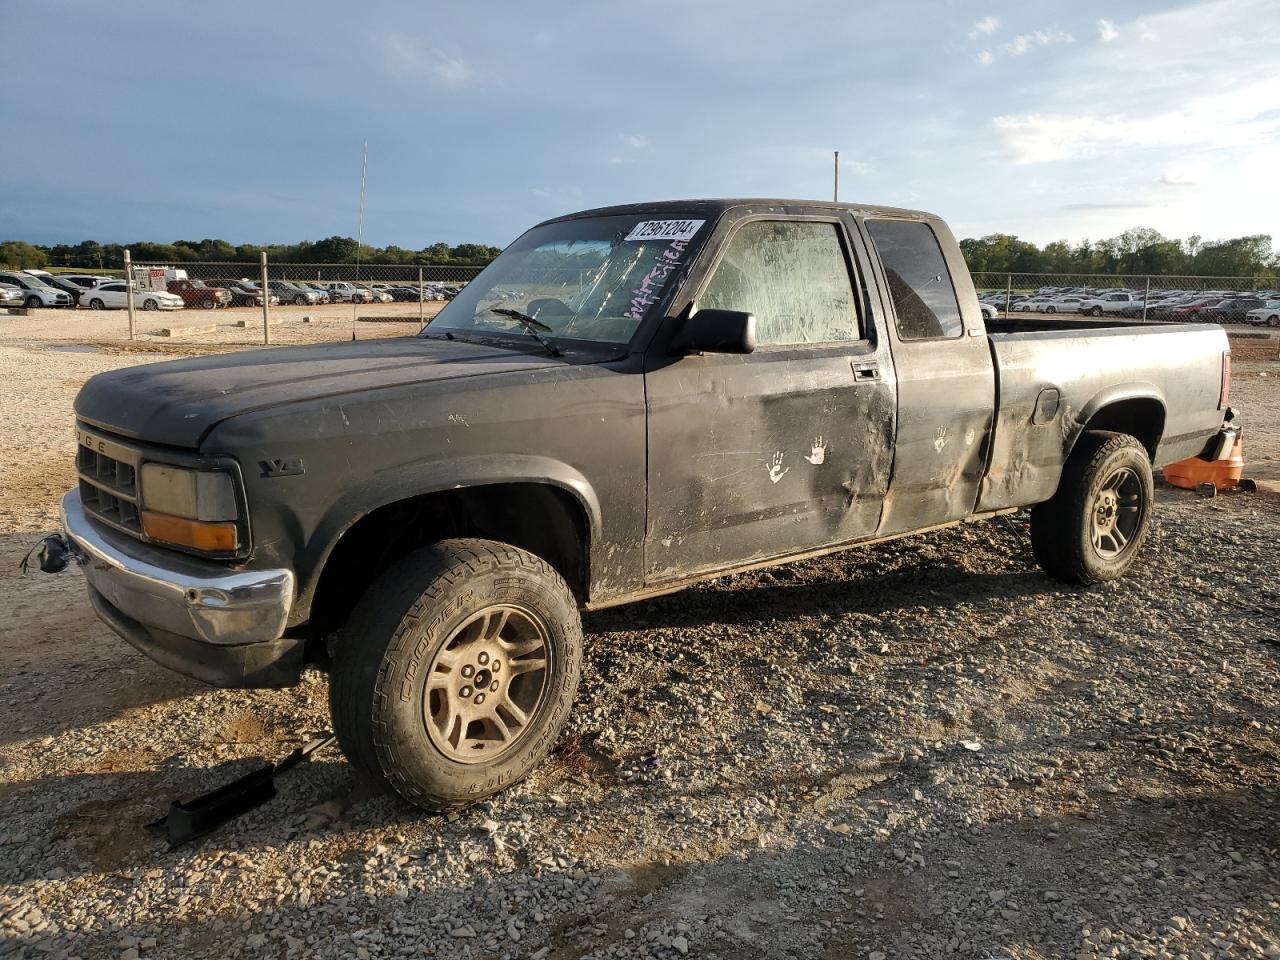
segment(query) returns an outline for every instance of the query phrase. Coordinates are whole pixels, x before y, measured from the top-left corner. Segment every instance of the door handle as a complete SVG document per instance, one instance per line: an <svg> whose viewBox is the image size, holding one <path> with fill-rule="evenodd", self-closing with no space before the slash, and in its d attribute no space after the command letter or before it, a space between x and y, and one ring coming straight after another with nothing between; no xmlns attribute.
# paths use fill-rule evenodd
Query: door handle
<svg viewBox="0 0 1280 960"><path fill-rule="evenodd" d="M880 375L877 364L873 363L853 363L852 365L855 381L860 382L876 381L880 379Z"/></svg>

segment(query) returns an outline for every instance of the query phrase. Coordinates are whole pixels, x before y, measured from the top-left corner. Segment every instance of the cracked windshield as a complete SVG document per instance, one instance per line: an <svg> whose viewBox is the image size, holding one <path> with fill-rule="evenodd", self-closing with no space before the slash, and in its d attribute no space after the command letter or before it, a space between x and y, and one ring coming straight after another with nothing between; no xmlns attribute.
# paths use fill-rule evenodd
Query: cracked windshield
<svg viewBox="0 0 1280 960"><path fill-rule="evenodd" d="M701 219L647 219L644 214L567 220L538 227L522 236L474 280L432 322L428 331L526 334L512 311L525 315L547 338L617 344L628 343L642 320L669 291L674 277L694 258L706 221Z"/></svg>

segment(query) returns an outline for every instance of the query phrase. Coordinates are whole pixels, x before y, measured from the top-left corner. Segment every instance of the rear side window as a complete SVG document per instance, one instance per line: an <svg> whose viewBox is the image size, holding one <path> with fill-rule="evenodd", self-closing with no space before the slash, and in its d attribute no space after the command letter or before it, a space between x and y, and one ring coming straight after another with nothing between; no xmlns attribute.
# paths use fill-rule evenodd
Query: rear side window
<svg viewBox="0 0 1280 960"><path fill-rule="evenodd" d="M757 319L757 341L761 346L859 340L858 318L848 265L836 224L825 222L797 221L757 221L744 224L731 240L699 302L699 307L753 312Z"/></svg>
<svg viewBox="0 0 1280 960"><path fill-rule="evenodd" d="M899 334L902 339L911 340L959 337L963 331L963 324L952 280L937 239L929 225L920 221L867 220L866 225L884 267L895 309Z"/></svg>

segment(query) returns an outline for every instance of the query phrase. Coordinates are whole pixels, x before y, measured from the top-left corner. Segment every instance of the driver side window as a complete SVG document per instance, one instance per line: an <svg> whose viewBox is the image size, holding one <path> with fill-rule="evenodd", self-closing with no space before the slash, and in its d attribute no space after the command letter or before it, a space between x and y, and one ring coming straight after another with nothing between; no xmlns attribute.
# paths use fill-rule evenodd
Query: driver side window
<svg viewBox="0 0 1280 960"><path fill-rule="evenodd" d="M829 222L795 221L757 221L744 224L731 240L697 305L701 308L743 311L756 314L758 345L798 344L856 340L860 338L857 309L851 284L849 268L837 225Z"/></svg>

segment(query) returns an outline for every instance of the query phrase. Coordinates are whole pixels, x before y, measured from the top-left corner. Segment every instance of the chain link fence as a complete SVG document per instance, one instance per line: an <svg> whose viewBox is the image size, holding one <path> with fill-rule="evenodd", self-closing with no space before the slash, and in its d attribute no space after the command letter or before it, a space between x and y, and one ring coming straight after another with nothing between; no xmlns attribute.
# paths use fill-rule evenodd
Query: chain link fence
<svg viewBox="0 0 1280 960"><path fill-rule="evenodd" d="M416 324L420 328L483 268L478 266L357 263L270 263L265 254L259 262L196 262L166 263L133 261L126 250L126 273L132 277L124 303L110 302L129 311L129 339L138 338L141 312L183 313L154 332L147 317L142 333L205 339L224 327L234 330L260 329L262 343L272 343L272 329L296 320L311 326L306 336L289 336L290 340L316 340L355 337L357 323ZM96 299L98 306L109 308L102 297Z"/></svg>
<svg viewBox="0 0 1280 960"><path fill-rule="evenodd" d="M997 273L977 271L972 276L980 299L1004 315L1033 314L1047 315L1068 314L1159 322L1209 322L1280 327L1280 278L1177 276Z"/></svg>

